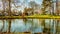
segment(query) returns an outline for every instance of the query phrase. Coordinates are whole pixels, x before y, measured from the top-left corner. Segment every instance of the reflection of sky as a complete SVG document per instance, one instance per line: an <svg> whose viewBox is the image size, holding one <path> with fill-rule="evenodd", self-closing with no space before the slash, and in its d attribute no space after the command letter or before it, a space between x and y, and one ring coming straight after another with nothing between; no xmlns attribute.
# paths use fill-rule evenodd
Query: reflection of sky
<svg viewBox="0 0 60 34"><path fill-rule="evenodd" d="M10 21L12 22L11 27L11 32L15 32L13 31L18 32L23 32L27 31L38 32L42 32L42 29L44 29L36 24L38 24L37 21L35 22L35 26L32 25L32 19L28 19L28 21L26 23L22 20L24 19L17 19ZM3 31L9 30L8 29L8 21L4 21L4 27ZM0 29L1 29L3 25L2 26L3 22L1 20L0 23ZM38 19L34 19L36 20ZM34 21L33 22L34 24Z"/></svg>
<svg viewBox="0 0 60 34"><path fill-rule="evenodd" d="M38 19L35 19L32 21L32 19L28 19L28 21L26 23L23 21L23 19L16 19L11 21L13 23L11 24L11 30L13 32L15 31L15 32L24 32L24 31L31 31L33 34L34 32L43 32L43 27L41 25L38 25ZM5 22L3 31L5 31L8 30L8 21L5 20L4 22ZM53 20L51 20L51 22L49 22L49 19L47 19L45 21L46 22L46 25L50 23L50 26L53 23ZM0 20L0 30L2 28L3 24L2 20ZM32 22L34 22L32 23ZM40 21L39 21L40 22ZM33 25L32 25L33 24Z"/></svg>
<svg viewBox="0 0 60 34"><path fill-rule="evenodd" d="M7 31L8 29L8 21L4 20L4 28L3 27L3 21L1 19L0 22L0 31L2 27L3 28L2 31L3 32ZM7 27L6 28L6 26L7 26Z"/></svg>
<svg viewBox="0 0 60 34"><path fill-rule="evenodd" d="M31 19L28 19L28 21L25 24L22 19L20 19L19 20L17 19L12 21L12 25L11 25L12 27L11 27L11 30L13 32L14 30L16 32L32 31L32 32L42 32L42 29L43 29L42 26L41 27L37 25L38 24L37 21L35 22L35 26L34 27L32 27L32 20ZM37 19L35 19L36 21ZM34 21L33 22L34 23ZM37 26L37 27L36 27Z"/></svg>

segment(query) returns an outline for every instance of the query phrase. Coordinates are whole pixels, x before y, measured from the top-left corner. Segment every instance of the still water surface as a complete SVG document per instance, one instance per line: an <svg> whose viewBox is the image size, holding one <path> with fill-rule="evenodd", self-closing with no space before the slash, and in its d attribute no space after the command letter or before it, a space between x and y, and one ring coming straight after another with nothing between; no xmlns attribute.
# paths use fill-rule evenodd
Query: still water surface
<svg viewBox="0 0 60 34"><path fill-rule="evenodd" d="M41 21L38 19L32 19L34 20L30 19L29 19L25 22L24 23L23 19L13 19L15 20L11 20L11 32L23 32L27 31L32 32L43 32L43 28L45 28L41 25ZM4 31L2 32L8 31L8 24L9 26L8 22L9 24L8 20L4 20L4 27L2 31ZM46 26L50 24L52 28L53 23L52 25L53 20L51 20L51 22L47 19L44 21L46 22ZM3 25L3 20L0 20L0 31L2 29Z"/></svg>

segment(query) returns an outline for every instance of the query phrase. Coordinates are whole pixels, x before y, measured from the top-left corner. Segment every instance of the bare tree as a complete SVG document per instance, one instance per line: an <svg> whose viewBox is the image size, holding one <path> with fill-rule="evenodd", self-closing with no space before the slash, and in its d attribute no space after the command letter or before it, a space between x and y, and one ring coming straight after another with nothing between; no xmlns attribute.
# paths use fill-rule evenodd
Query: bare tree
<svg viewBox="0 0 60 34"><path fill-rule="evenodd" d="M30 7L33 8L32 14L34 15L34 11L36 10L41 6L34 1L30 1L29 4Z"/></svg>
<svg viewBox="0 0 60 34"><path fill-rule="evenodd" d="M42 5L43 6L42 10L42 14L45 15L46 14L46 10L48 7L52 7L51 6L52 1L51 3L52 0L43 0ZM45 26L45 20L43 20L42 23L44 27L44 32L46 32L45 29L46 29Z"/></svg>
<svg viewBox="0 0 60 34"><path fill-rule="evenodd" d="M11 1L12 0L8 0L9 2L9 13L8 11L9 15L10 17L11 15L11 3L10 5ZM10 32L11 24L11 19L9 19L9 26L8 30L9 28L8 32Z"/></svg>

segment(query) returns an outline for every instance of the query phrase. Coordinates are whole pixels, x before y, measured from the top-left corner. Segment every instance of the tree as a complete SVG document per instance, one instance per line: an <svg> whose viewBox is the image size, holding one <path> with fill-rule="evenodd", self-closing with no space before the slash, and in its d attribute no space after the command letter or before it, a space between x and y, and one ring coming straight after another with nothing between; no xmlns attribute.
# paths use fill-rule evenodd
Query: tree
<svg viewBox="0 0 60 34"><path fill-rule="evenodd" d="M40 7L39 3L38 5L35 1L30 1L29 4L30 7L33 8L33 12L32 12L34 15L34 11L38 9Z"/></svg>
<svg viewBox="0 0 60 34"><path fill-rule="evenodd" d="M42 2L43 9L42 7L43 14L47 13L45 12L48 7L51 7L52 1L53 0L43 0L43 4Z"/></svg>
<svg viewBox="0 0 60 34"><path fill-rule="evenodd" d="M34 8L38 8L40 6L34 1L30 1L29 4L30 7Z"/></svg>
<svg viewBox="0 0 60 34"><path fill-rule="evenodd" d="M8 1L6 0L2 0L3 9L2 13L4 16L7 15L9 9L8 5Z"/></svg>
<svg viewBox="0 0 60 34"><path fill-rule="evenodd" d="M32 14L33 9L31 8L29 8L25 7L24 10L24 16L28 16ZM26 23L28 20L29 19L25 18L23 20L25 23L26 25Z"/></svg>
<svg viewBox="0 0 60 34"><path fill-rule="evenodd" d="M8 0L9 4L9 13L8 11L9 15L10 17L11 15L11 3L10 5L11 1L12 0ZM8 32L10 33L11 23L11 19L9 19L9 26L8 30L9 28Z"/></svg>
<svg viewBox="0 0 60 34"><path fill-rule="evenodd" d="M53 0L43 0L42 5L43 6L42 10L42 14L45 15L46 14L46 10L49 6L50 8L52 3L51 1ZM45 20L43 20L42 23L44 27L44 31L45 33L45 28L46 30L45 25Z"/></svg>
<svg viewBox="0 0 60 34"><path fill-rule="evenodd" d="M21 4L21 2L19 0L11 0L12 5L14 5L14 6L11 6L13 9L12 9L12 13L14 16L20 15L18 13L20 13L20 12L18 12L18 9L20 9L21 5L18 4ZM14 12L17 12L17 13L14 13ZM15 11L16 10L16 11ZM13 13L14 13L14 14Z"/></svg>
<svg viewBox="0 0 60 34"><path fill-rule="evenodd" d="M56 10L57 12L56 13L59 17L59 12L58 5L59 1L58 3L59 0L56 0ZM57 34L58 30L58 26L60 25L58 25L60 21L60 19L57 19L56 31Z"/></svg>

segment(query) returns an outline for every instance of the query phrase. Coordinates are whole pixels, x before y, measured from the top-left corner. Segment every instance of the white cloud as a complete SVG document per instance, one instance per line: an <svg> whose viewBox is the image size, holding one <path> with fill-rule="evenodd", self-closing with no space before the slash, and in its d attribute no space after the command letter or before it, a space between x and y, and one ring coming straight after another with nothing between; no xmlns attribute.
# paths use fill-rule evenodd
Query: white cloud
<svg viewBox="0 0 60 34"><path fill-rule="evenodd" d="M29 1L33 1L35 0L31 0Z"/></svg>

